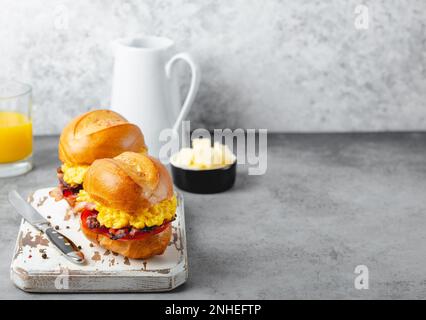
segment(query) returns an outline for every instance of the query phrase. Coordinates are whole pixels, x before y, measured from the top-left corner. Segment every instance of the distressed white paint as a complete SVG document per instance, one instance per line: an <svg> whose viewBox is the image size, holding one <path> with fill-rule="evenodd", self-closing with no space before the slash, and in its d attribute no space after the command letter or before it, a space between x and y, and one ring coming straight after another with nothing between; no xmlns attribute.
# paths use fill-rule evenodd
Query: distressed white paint
<svg viewBox="0 0 426 320"><path fill-rule="evenodd" d="M22 239L30 232L32 237L31 241L35 241L35 236L40 235L45 239L44 235L26 222L22 221L11 267L11 280L20 288L26 291L37 292L139 292L165 291L173 289L186 281L188 272L183 201L183 197L178 193L178 201L177 218L173 223L173 233L172 240L163 255L144 260L126 259L95 245L91 247L90 243L80 231L79 217L71 215L68 221L66 213L69 207L65 200L57 202L47 194L52 188L46 188L35 191L30 203L45 217L49 217L53 226L59 226L59 231L71 239L76 245L80 245L88 263L82 266L69 262L50 242L46 245L39 244L33 247L24 243ZM43 253L47 254L47 260L42 257ZM98 261L95 257L101 257Z"/></svg>

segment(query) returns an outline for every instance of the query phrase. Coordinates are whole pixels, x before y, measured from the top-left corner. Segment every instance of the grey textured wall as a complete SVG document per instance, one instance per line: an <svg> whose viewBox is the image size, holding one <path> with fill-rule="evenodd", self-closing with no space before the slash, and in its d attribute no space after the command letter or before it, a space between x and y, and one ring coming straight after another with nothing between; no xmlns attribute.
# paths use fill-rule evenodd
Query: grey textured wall
<svg viewBox="0 0 426 320"><path fill-rule="evenodd" d="M109 101L112 61L112 55L109 44L112 39L129 35L148 34L168 36L176 41L179 49L188 49L199 59L203 73L202 85L191 116L194 126L264 128L276 131L325 131L426 130L426 2L413 0L341 1L261 0L203 1L173 0L105 1L0 0L0 71L2 75L26 81L33 85L35 97L35 128L37 134L58 133L71 116L97 106L107 106ZM368 30L356 30L354 7L359 4L367 4L370 10L370 26Z"/></svg>

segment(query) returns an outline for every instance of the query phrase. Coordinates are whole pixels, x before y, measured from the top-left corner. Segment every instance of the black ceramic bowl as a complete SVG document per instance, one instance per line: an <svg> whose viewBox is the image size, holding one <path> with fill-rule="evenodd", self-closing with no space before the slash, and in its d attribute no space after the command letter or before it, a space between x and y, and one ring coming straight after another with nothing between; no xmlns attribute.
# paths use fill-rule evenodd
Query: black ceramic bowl
<svg viewBox="0 0 426 320"><path fill-rule="evenodd" d="M202 170L183 168L175 166L171 163L171 170L174 183L178 188L192 193L207 194L217 193L225 191L229 189L234 185L236 177L236 160L234 163L222 168Z"/></svg>

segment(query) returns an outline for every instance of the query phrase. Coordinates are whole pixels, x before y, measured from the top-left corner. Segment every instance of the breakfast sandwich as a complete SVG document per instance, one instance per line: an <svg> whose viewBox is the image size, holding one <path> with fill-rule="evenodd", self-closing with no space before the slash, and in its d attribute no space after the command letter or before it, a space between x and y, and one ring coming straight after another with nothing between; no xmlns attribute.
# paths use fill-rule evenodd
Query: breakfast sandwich
<svg viewBox="0 0 426 320"><path fill-rule="evenodd" d="M166 168L156 159L145 154L130 152L125 152L112 159L105 159L95 160L85 174L82 190L78 193L76 206L81 210L81 229L88 239L104 248L129 258L140 259L162 254L166 249L171 238L171 223L174 219L177 205L177 200L174 194L172 180Z"/></svg>
<svg viewBox="0 0 426 320"><path fill-rule="evenodd" d="M81 190L84 176L89 167L95 160L103 158L112 158L126 151L131 151L139 153L145 153L147 149L144 141L144 137L138 126L130 123L123 117L117 113L109 110L94 110L83 114L73 119L64 129L60 137L58 150L60 159L62 164L57 170L57 174L59 181L59 187L50 194L58 200L65 198L71 206L74 206L77 193Z"/></svg>

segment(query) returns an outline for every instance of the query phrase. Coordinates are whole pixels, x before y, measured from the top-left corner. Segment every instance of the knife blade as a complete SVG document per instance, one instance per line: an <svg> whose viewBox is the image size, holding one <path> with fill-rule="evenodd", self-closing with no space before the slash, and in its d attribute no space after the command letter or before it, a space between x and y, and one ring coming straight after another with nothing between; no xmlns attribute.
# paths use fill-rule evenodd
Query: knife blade
<svg viewBox="0 0 426 320"><path fill-rule="evenodd" d="M36 228L46 234L50 241L54 244L56 248L64 254L66 258L72 262L79 264L85 264L85 259L83 254L73 242L64 235L52 228L48 220L43 217L34 207L22 198L16 190L9 191L8 198L10 203L23 218Z"/></svg>

